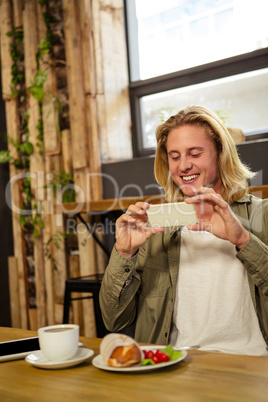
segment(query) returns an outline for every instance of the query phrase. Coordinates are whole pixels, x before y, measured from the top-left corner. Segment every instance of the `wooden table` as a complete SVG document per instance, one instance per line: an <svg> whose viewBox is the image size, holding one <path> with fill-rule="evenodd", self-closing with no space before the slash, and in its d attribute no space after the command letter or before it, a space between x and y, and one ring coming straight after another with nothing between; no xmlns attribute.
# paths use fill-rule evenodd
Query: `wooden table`
<svg viewBox="0 0 268 402"><path fill-rule="evenodd" d="M36 368L21 360L0 363L0 400L4 402L11 401L73 401L103 401L125 402L132 401L157 401L161 402L176 401L190 402L195 401L268 401L268 358L231 355L193 350L189 352L185 360L175 365L149 373L129 374L102 371L94 367L89 361L73 368L57 370L45 370ZM0 341L37 335L33 331L5 328L0 328ZM99 352L99 345L101 340L96 338L80 338L85 346L94 350L96 356Z"/></svg>

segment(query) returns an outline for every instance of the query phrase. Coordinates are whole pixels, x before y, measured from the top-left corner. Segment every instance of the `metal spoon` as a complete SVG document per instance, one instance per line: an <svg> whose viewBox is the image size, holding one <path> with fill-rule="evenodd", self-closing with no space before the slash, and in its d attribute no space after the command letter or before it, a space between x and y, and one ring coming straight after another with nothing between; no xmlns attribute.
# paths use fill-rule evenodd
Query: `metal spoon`
<svg viewBox="0 0 268 402"><path fill-rule="evenodd" d="M198 349L202 346L200 345L195 345L191 346L185 346L179 347L177 348L176 346L176 349L181 350L187 350L194 349Z"/></svg>

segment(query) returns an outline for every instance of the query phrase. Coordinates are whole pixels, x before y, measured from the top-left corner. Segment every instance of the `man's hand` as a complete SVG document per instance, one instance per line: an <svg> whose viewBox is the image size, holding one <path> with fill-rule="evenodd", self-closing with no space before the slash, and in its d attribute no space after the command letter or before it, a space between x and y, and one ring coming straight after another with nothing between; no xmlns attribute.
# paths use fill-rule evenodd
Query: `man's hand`
<svg viewBox="0 0 268 402"><path fill-rule="evenodd" d="M125 214L123 214L117 219L116 224L116 240L115 247L118 252L123 256L127 258L131 258L137 251L153 234L164 231L164 228L153 228L148 226L148 217L146 211L150 205L145 202L139 202L134 205L130 205Z"/></svg>
<svg viewBox="0 0 268 402"><path fill-rule="evenodd" d="M198 231L205 230L212 233L217 237L226 240L228 240L240 249L246 245L250 238L249 232L245 229L232 211L228 203L218 194L211 188L201 187L198 195L186 199L185 202L191 204L195 204L199 220L198 224L190 225L189 224L188 229Z"/></svg>

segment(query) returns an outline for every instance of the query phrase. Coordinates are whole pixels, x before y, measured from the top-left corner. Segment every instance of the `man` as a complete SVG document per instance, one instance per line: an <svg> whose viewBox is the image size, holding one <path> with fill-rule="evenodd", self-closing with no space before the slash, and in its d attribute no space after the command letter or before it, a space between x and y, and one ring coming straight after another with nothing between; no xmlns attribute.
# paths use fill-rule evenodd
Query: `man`
<svg viewBox="0 0 268 402"><path fill-rule="evenodd" d="M166 198L169 202L184 201L195 205L199 219L197 224L175 228L153 228L148 225L147 203L138 203L129 207L125 214L121 215L116 224L116 242L103 281L100 296L101 308L104 322L110 331L120 331L135 323L134 337L137 341L180 346L200 344L202 349L244 354L265 355L268 336L268 200L260 200L247 194L247 182L254 174L240 161L233 141L228 131L216 115L205 107L193 106L181 111L156 129L157 146L155 164L155 178L164 189Z"/></svg>

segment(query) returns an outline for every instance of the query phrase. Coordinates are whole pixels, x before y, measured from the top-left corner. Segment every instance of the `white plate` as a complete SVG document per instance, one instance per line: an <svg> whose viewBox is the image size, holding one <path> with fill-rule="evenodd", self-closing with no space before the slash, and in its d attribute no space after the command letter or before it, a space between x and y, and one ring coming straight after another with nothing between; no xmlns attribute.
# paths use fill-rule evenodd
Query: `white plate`
<svg viewBox="0 0 268 402"><path fill-rule="evenodd" d="M140 366L142 365L137 365L129 367L125 367L121 368L109 366L108 364L104 363L103 359L101 355L98 355L92 359L92 364L96 367L103 370L119 372L128 372L126 373L135 372L145 372L160 369L176 364L182 360L187 356L187 352L185 350L181 350L180 349L182 355L178 358L170 361L152 365ZM166 346L160 345L153 345L149 346L142 346L141 349L144 350L151 350L155 351L158 349L162 349ZM174 350L180 350L178 349L174 348Z"/></svg>
<svg viewBox="0 0 268 402"><path fill-rule="evenodd" d="M51 369L58 369L76 366L77 365L85 361L94 355L94 351L90 349L86 348L79 348L78 351L75 356L71 359L65 361L57 362L53 362L48 360L40 350L33 353L32 353L25 358L26 362L27 362L38 368Z"/></svg>

